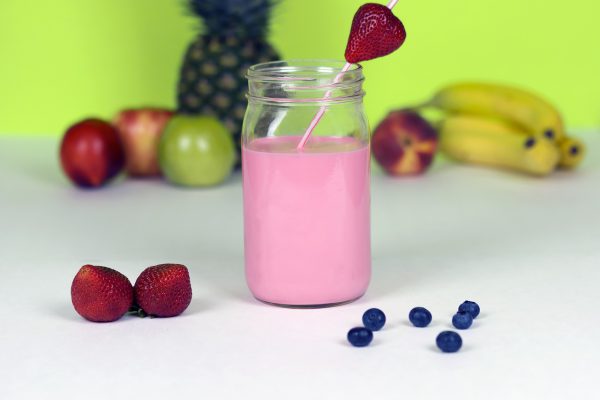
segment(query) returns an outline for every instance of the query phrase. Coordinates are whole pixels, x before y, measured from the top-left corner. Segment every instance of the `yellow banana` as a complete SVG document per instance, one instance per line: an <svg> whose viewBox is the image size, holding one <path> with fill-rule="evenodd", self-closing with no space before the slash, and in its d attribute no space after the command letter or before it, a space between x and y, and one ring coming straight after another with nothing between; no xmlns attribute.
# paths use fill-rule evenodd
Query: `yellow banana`
<svg viewBox="0 0 600 400"><path fill-rule="evenodd" d="M556 167L559 160L559 153L556 145L550 141L536 138L532 135L528 136L524 134L517 128L502 122L483 117L459 115L449 117L443 120L439 128L440 141L439 145L442 152L448 156L458 161L510 169L541 176L551 173Z"/></svg>
<svg viewBox="0 0 600 400"><path fill-rule="evenodd" d="M565 131L561 116L555 107L537 95L515 87L486 83L456 83L446 87L437 92L431 100L426 104L450 113L460 113L494 117L505 120L522 128L523 132L537 137L544 136L555 141L561 141L565 136Z"/></svg>
<svg viewBox="0 0 600 400"><path fill-rule="evenodd" d="M585 145L579 140L575 138L571 137L565 137L564 139L558 142L558 147L560 155L559 167L567 169L572 169L577 167L580 163L584 157L585 153Z"/></svg>

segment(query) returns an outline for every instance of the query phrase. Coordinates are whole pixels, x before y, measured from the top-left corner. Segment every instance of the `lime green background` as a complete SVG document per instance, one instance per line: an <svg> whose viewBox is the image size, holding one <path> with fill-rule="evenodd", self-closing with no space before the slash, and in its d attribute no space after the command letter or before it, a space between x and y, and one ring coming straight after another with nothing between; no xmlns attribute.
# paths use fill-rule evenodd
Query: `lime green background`
<svg viewBox="0 0 600 400"><path fill-rule="evenodd" d="M45 1L1 0L0 5L0 133L25 133L58 134L69 124L82 117L93 115L109 118L120 108L145 105L174 106L175 88L180 61L185 48L197 31L198 25L195 19L184 14L181 0L63 0ZM550 0L402 0L394 11L404 22L409 35L404 47L391 56L366 63L366 107L373 125L390 109L423 100L442 84L453 80L478 79L501 81L524 85L544 94L564 111L567 122L571 127L594 127L600 124L600 32L597 21L600 11L600 3L595 0L554 1ZM353 13L363 0L284 0L275 12L271 40L286 58L342 58L349 26Z"/></svg>

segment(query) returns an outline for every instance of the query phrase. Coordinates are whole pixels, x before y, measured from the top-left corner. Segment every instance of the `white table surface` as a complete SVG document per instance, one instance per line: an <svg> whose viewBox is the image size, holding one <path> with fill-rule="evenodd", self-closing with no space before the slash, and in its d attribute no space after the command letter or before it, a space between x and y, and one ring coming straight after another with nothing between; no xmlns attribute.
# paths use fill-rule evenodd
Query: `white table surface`
<svg viewBox="0 0 600 400"><path fill-rule="evenodd" d="M600 157L589 157L580 170L541 179L439 162L426 177L394 180L374 171L372 195L373 279L366 296L352 304L328 309L287 309L264 305L251 297L244 283L240 175L216 189L181 190L158 181L121 180L99 191L81 191L70 186L58 169L56 139L0 137L0 399L282 399L597 399L600 359ZM128 316L114 323L98 324L85 321L74 312L70 300L70 283L81 264L90 263L115 267L134 280L144 267L165 262L180 262L189 265L195 299L183 316L169 319L140 319ZM434 345L436 335L447 328L457 305L467 298L478 301L483 311L470 330L462 332L464 347L458 354L441 354ZM368 348L351 348L344 339L348 329L359 324L363 310L376 306L387 312L388 324ZM429 307L435 321L425 330L408 326L407 312L416 305ZM600 145L600 139L591 133L584 135L593 154Z"/></svg>

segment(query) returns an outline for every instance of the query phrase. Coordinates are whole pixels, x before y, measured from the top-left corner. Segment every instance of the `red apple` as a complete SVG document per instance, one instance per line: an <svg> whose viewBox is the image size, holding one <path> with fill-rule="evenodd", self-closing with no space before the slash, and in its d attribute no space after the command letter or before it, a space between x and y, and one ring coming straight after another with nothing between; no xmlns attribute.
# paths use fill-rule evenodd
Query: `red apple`
<svg viewBox="0 0 600 400"><path fill-rule="evenodd" d="M374 157L388 174L396 176L421 174L426 171L432 163L437 146L438 138L436 130L423 118L415 112L406 110L391 111L386 118L377 126L372 137L372 150Z"/></svg>
<svg viewBox="0 0 600 400"><path fill-rule="evenodd" d="M77 185L81 187L96 187L100 186L115 176L122 170L124 163L124 151L117 131L110 123L97 119L87 119L77 123L69 128L63 137L60 149L61 165L66 175Z"/></svg>
<svg viewBox="0 0 600 400"><path fill-rule="evenodd" d="M150 176L159 175L160 171L158 163L158 148L159 140L165 126L174 113L166 109L154 108L141 108L139 109L130 109L121 111L115 118L115 122L125 149L126 159L126 164L125 168L128 173L133 176Z"/></svg>

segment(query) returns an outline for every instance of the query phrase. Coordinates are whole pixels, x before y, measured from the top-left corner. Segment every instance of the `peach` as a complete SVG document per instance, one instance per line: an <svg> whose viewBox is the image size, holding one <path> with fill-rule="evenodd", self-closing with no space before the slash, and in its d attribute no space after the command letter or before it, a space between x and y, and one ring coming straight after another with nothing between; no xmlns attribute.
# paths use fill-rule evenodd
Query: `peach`
<svg viewBox="0 0 600 400"><path fill-rule="evenodd" d="M431 165L437 148L438 138L437 132L430 123L413 110L398 110L390 112L384 120L378 125L373 134L371 143L373 156L376 160L388 174L396 176L423 174Z"/></svg>

